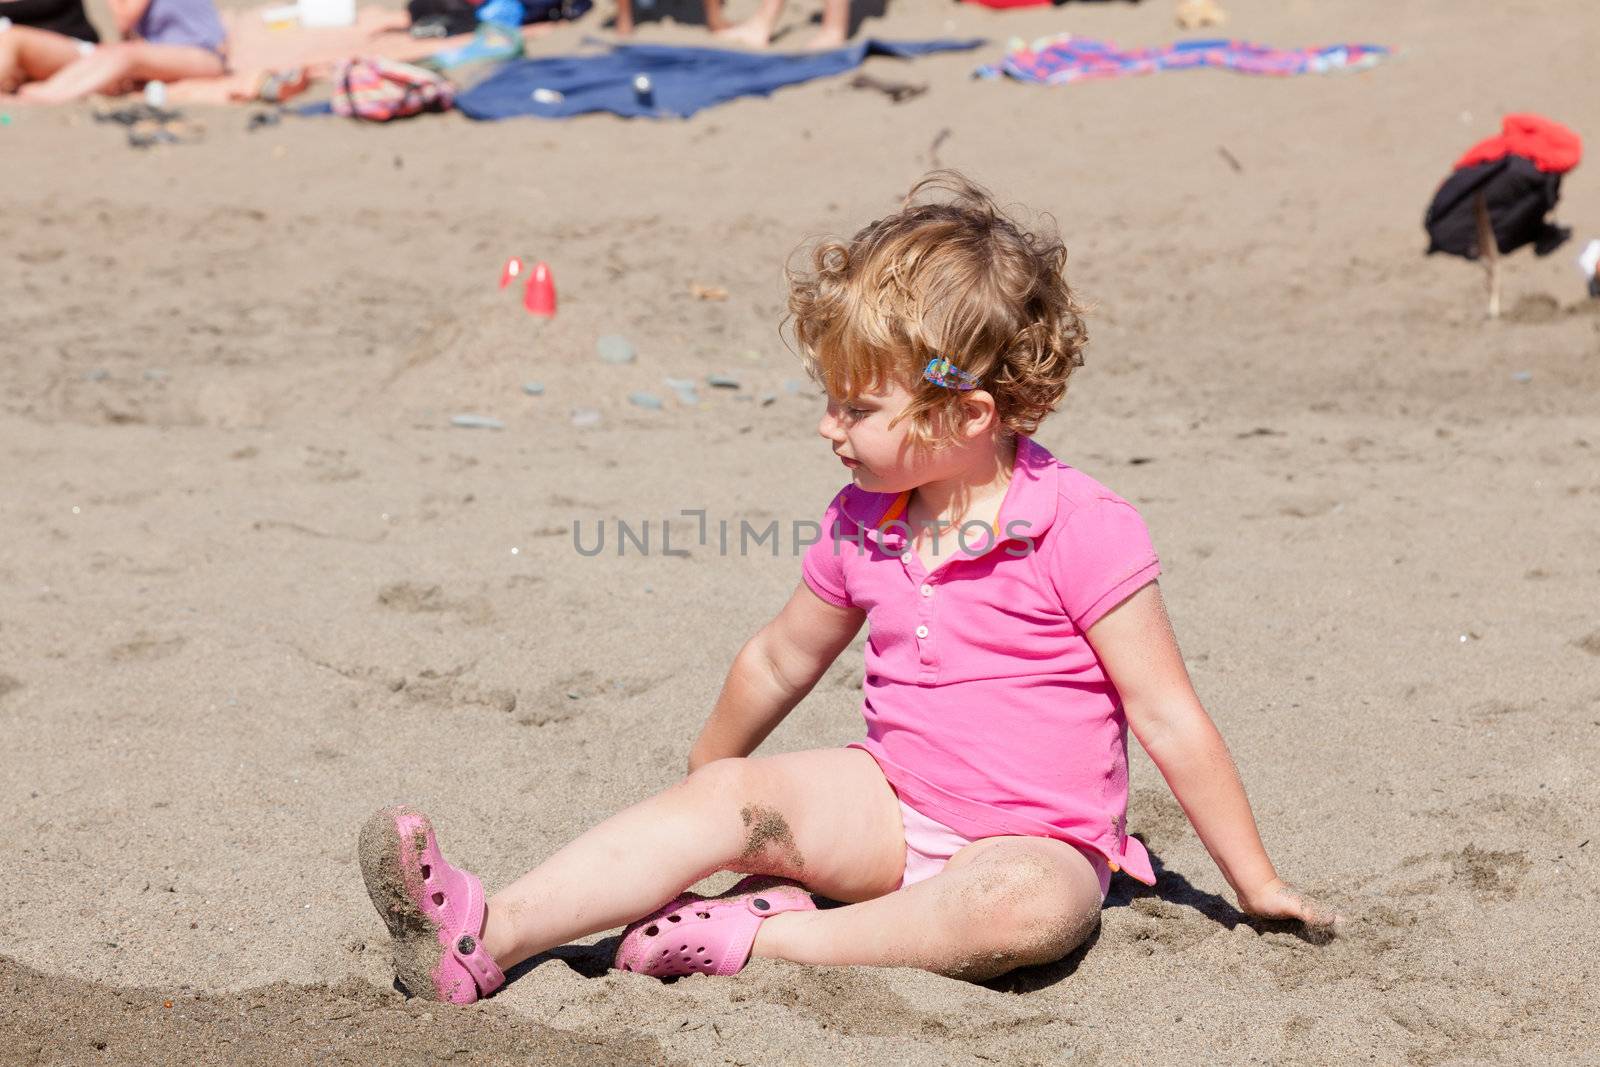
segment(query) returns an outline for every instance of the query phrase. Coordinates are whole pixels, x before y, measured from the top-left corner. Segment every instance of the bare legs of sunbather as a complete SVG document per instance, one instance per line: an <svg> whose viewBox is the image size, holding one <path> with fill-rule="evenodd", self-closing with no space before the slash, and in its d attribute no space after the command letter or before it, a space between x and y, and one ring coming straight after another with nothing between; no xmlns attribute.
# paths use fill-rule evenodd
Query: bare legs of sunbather
<svg viewBox="0 0 1600 1067"><path fill-rule="evenodd" d="M717 33L720 39L754 48L766 48L770 42L773 32L786 0L762 0L757 13L745 21ZM820 29L804 47L811 50L825 50L843 46L847 42L849 23L849 0L824 0Z"/></svg>
<svg viewBox="0 0 1600 1067"><path fill-rule="evenodd" d="M225 73L225 64L217 54L201 47L188 45L158 45L138 41L102 46L63 68L44 82L25 86L19 92L26 98L47 103L65 102L97 93L118 93L149 81L169 82L192 78L217 77Z"/></svg>
<svg viewBox="0 0 1600 1067"><path fill-rule="evenodd" d="M225 72L222 58L205 48L185 45L159 45L136 41L88 47L71 37L29 27L12 26L0 33L0 92L16 92L21 100L42 103L61 103L96 93L117 94L149 80L174 81L190 78L219 76Z"/></svg>
<svg viewBox="0 0 1600 1067"><path fill-rule="evenodd" d="M613 25L614 32L619 36L629 36L633 33L635 26L633 14L633 0L617 0L616 14ZM724 30L727 26L722 16L722 7L721 0L704 0L704 10L705 24L708 30L714 33Z"/></svg>

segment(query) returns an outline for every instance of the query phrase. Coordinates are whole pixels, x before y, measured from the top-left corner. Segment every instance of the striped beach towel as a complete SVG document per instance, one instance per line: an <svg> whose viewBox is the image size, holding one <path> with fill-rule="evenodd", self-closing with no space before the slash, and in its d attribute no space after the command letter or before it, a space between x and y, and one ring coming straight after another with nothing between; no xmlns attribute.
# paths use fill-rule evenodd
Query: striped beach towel
<svg viewBox="0 0 1600 1067"><path fill-rule="evenodd" d="M980 67L974 76L991 79L1006 76L1023 82L1053 84L1207 67L1221 68L1247 74L1284 76L1356 70L1373 66L1390 53L1386 47L1362 44L1335 45L1317 48L1279 49L1247 42L1218 39L1185 41L1153 48L1125 50L1107 42L1063 34L1025 44L1017 39L999 64Z"/></svg>

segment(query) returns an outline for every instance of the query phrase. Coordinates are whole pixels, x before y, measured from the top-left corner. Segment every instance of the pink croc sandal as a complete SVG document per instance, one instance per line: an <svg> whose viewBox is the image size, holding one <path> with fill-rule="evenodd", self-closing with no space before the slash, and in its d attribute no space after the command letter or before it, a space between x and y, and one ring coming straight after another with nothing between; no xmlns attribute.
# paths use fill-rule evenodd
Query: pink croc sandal
<svg viewBox="0 0 1600 1067"><path fill-rule="evenodd" d="M614 961L614 968L660 978L677 977L695 973L727 976L740 972L748 961L759 925L766 917L788 911L816 910L811 897L801 886L762 876L745 877L722 897L707 898L695 893L685 893L652 914L626 927Z"/></svg>
<svg viewBox="0 0 1600 1067"><path fill-rule="evenodd" d="M440 1001L466 1005L496 991L505 981L503 973L479 941L486 913L486 901L479 878L448 863L440 853L430 821L421 813L404 805L382 809L367 820L359 835L359 858L369 896L388 928L394 943L394 964L400 983L411 995L430 995Z"/></svg>

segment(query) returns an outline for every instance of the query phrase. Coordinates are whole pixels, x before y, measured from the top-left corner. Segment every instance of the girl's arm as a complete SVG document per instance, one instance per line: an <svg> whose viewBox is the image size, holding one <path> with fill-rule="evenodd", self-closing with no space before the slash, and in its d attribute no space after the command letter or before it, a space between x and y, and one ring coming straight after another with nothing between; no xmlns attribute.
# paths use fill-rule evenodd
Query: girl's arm
<svg viewBox="0 0 1600 1067"><path fill-rule="evenodd" d="M109 5L116 28L120 36L126 38L130 36L144 15L151 0L109 0Z"/></svg>
<svg viewBox="0 0 1600 1067"><path fill-rule="evenodd" d="M690 753L689 772L715 759L748 756L801 700L855 636L865 619L865 612L856 608L841 608L823 600L802 581L780 614L746 643L735 659L715 705Z"/></svg>
<svg viewBox="0 0 1600 1067"><path fill-rule="evenodd" d="M1163 775L1206 848L1237 895L1241 910L1260 917L1298 919L1317 927L1331 926L1337 918L1279 877L1263 847L1242 783L1225 743L1195 694L1169 621L1157 583L1151 582L1092 625L1086 635L1122 699L1130 728Z"/></svg>

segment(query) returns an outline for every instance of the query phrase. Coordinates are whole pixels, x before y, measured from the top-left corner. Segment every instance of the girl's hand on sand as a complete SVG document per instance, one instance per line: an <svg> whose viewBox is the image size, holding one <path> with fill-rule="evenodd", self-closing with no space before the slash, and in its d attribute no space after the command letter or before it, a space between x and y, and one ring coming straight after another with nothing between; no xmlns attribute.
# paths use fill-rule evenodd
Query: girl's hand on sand
<svg viewBox="0 0 1600 1067"><path fill-rule="evenodd" d="M1334 936L1340 918L1337 914L1281 879L1275 879L1259 891L1239 894L1240 909L1250 915L1265 919L1296 920L1303 922L1309 931L1328 937Z"/></svg>

